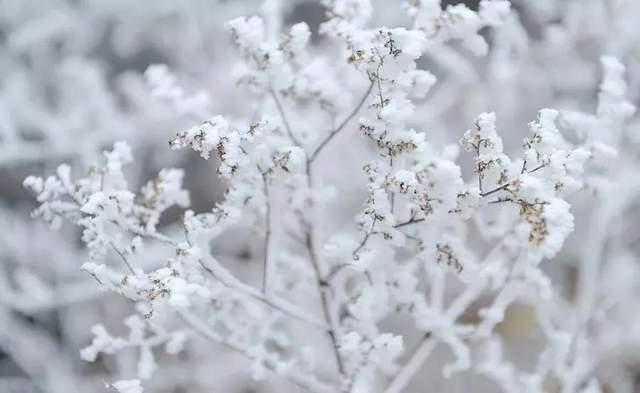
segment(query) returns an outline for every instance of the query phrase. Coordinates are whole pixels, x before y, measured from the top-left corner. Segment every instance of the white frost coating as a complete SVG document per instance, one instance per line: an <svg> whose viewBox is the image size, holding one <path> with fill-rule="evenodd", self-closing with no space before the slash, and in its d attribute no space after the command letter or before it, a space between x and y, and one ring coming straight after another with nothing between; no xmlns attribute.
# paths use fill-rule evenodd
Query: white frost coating
<svg viewBox="0 0 640 393"><path fill-rule="evenodd" d="M621 12L569 4L561 9L496 0L480 2L477 11L461 3L443 7L440 1L375 2L359 0L325 0L321 27L284 18L290 4L281 0L264 1L259 16L246 15L245 2L219 2L215 11L189 0L184 3L134 5L127 20L118 17L119 2L98 7L80 24L72 17L47 20L49 5L41 5L43 17L23 26L11 13L33 14L28 5L0 12L6 46L0 97L0 141L21 154L0 154L0 161L21 168L53 168L51 177L30 176L23 182L38 202L32 215L56 227L71 223L52 240L27 224L0 237L0 254L7 267L0 276L0 347L43 392L68 393L60 386L90 386L84 380L104 372L113 383L110 388L129 393L158 389L174 391L242 390L250 377L267 390L353 393L414 391L422 381L442 381L437 390L447 393L482 374L504 392L599 392L619 389L626 377L609 378L601 368L630 369L625 356L640 343L637 313L638 285L635 203L640 192L632 127L635 108L626 92L636 88L636 67L606 56L601 59L602 83L595 79L593 48L605 48L627 60L638 50ZM23 356L25 349L40 346L47 335L75 349L55 356ZM152 47L167 64L121 73ZM55 336L40 330L38 311L58 311ZM92 47L93 35L69 34L95 22L101 47ZM51 63L51 76L39 75L51 54L64 58L62 69ZM104 46L109 49L118 64L94 65ZM97 364L90 367L71 367L81 345L80 358ZM528 359L526 369L510 356L514 351ZM81 139L74 130L106 136ZM74 326L93 326L88 338ZM590 113L553 109L590 107ZM64 6L86 16L74 1ZM69 306L86 301L79 315ZM52 146L51 158L35 148ZM32 86L31 72L44 87ZM110 14L107 27L98 22Z"/></svg>

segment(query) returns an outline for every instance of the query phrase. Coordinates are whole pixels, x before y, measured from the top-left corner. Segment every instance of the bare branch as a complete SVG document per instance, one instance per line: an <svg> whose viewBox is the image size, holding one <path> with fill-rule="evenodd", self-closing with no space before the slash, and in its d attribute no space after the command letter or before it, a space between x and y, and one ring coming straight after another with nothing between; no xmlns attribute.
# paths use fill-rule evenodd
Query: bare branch
<svg viewBox="0 0 640 393"><path fill-rule="evenodd" d="M319 262L315 248L313 236L313 225L307 222L301 217L302 222L305 232L305 246L309 255L321 302L321 307L324 320L331 327L328 331L329 338L331 342L336 362L336 366L341 377L345 374L344 366L339 349L338 336L337 338L338 329L338 325L333 319L331 315L327 289L329 288L329 284L323 275L320 268ZM313 184L312 177L312 162L308 159L306 163L307 185L310 190Z"/></svg>
<svg viewBox="0 0 640 393"><path fill-rule="evenodd" d="M328 334L332 345L337 367L340 375L344 375L344 365L339 350L338 336L337 338L338 327L331 315L327 288L328 290L328 283L322 276L319 264L315 250L312 235L311 228L310 225L307 229L305 237L305 243L309 254L315 277L320 297L323 316L326 322L330 327Z"/></svg>
<svg viewBox="0 0 640 393"><path fill-rule="evenodd" d="M273 99L275 103L280 116L283 123L288 136L291 140L296 146L301 146L301 143L293 133L293 132L287 117L284 111L284 109L280 100L277 93L273 88L269 89L269 93Z"/></svg>
<svg viewBox="0 0 640 393"><path fill-rule="evenodd" d="M308 162L311 163L315 160L320 153L335 136L342 131L345 127L357 114L365 103L370 94L372 90L374 85L374 81L371 81L365 93L354 109L352 111L335 129L330 132L328 136L324 139L312 153L309 157Z"/></svg>
<svg viewBox="0 0 640 393"><path fill-rule="evenodd" d="M394 378L387 388L384 393L401 393L411 381L414 376L420 369L435 347L438 342L430 333L426 333L422 341L407 363Z"/></svg>
<svg viewBox="0 0 640 393"><path fill-rule="evenodd" d="M269 189L269 181L268 177L266 173L262 173L263 185L263 189L265 200L265 229L264 246L263 269L262 288L262 292L266 294L267 290L268 280L270 268L269 263L270 244L272 231L271 230L271 207Z"/></svg>
<svg viewBox="0 0 640 393"><path fill-rule="evenodd" d="M394 225L394 228L398 229L399 228L407 226L425 221L425 219L423 218L417 218L417 219L414 217L407 221Z"/></svg>
<svg viewBox="0 0 640 393"><path fill-rule="evenodd" d="M234 277L228 271L216 271L216 269L206 264L203 260L198 260L203 269L218 281L224 285L259 301L295 320L306 323L323 330L329 330L330 328L327 324L321 321L299 309L294 305L289 303L285 300L274 296L266 296L255 288L243 283Z"/></svg>
<svg viewBox="0 0 640 393"><path fill-rule="evenodd" d="M124 253L117 248L113 242L109 243L112 248L121 259L131 273L135 275L135 272Z"/></svg>
<svg viewBox="0 0 640 393"><path fill-rule="evenodd" d="M480 194L481 197L486 197L491 195L500 191L507 190L510 184L511 183L506 183L491 190Z"/></svg>

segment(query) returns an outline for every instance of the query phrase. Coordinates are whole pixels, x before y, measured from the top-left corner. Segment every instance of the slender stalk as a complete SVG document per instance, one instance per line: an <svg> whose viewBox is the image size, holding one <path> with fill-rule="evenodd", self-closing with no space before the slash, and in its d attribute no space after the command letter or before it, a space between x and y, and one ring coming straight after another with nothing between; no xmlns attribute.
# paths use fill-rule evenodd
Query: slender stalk
<svg viewBox="0 0 640 393"><path fill-rule="evenodd" d="M481 164L480 159L480 144L483 142L481 141L480 140L476 146L476 159L477 163L478 181L479 190L482 195L483 192L483 184L482 180L483 176Z"/></svg>
<svg viewBox="0 0 640 393"><path fill-rule="evenodd" d="M320 296L323 317L330 328L328 331L329 338L332 345L337 368L341 376L343 376L345 371L343 362L340 354L337 334L338 330L338 326L331 314L330 306L327 289L328 289L328 284L322 275L318 259L315 250L312 232L312 227L308 225L305 237L305 244L307 248L316 280L317 285Z"/></svg>
<svg viewBox="0 0 640 393"><path fill-rule="evenodd" d="M340 353L337 332L338 334L338 326L331 314L330 306L327 289L329 284L323 275L317 255L313 235L314 230L312 222L303 222L303 226L305 231L304 237L305 241L305 246L309 255L321 302L321 307L324 320L329 326L328 335L331 342L336 364L340 377L345 376L345 371L343 362ZM307 187L311 189L313 185L312 172L312 164L308 159L306 166Z"/></svg>
<svg viewBox="0 0 640 393"><path fill-rule="evenodd" d="M245 295L263 303L274 309L295 320L306 323L310 325L326 331L330 331L330 326L326 323L317 319L283 299L273 296L268 297L258 290L239 281L228 272L222 271L216 271L216 269L206 264L203 260L198 260L203 269L214 278L225 286L235 290Z"/></svg>
<svg viewBox="0 0 640 393"><path fill-rule="evenodd" d="M399 228L418 223L425 221L425 219L423 218L415 219L417 218L411 218L410 220L394 225L394 228L398 229Z"/></svg>
<svg viewBox="0 0 640 393"><path fill-rule="evenodd" d="M541 164L535 168L527 172L529 173L533 173L545 167L546 166L543 162L543 164Z"/></svg>
<svg viewBox="0 0 640 393"><path fill-rule="evenodd" d="M226 279L223 278L224 274L215 272L212 268L208 266L201 260L199 260L200 265L205 271L213 276L217 280L227 287L234 289L265 304L291 318L317 327L323 330L329 330L329 326L299 310L294 306L281 299L274 297L268 297L250 286L242 283L236 279L231 274L227 272ZM127 265L134 272L126 256L120 252L112 245Z"/></svg>
<svg viewBox="0 0 640 393"><path fill-rule="evenodd" d="M268 178L267 173L262 173L263 185L263 189L265 200L265 227L264 248L263 267L262 288L262 292L266 294L267 290L268 280L270 270L269 261L270 245L272 232L271 227L271 208Z"/></svg>
<svg viewBox="0 0 640 393"><path fill-rule="evenodd" d="M506 190L509 187L510 183L506 183L489 191L481 193L480 196L482 197L486 197L491 195L500 191Z"/></svg>
<svg viewBox="0 0 640 393"><path fill-rule="evenodd" d="M394 215L395 211L395 192L392 191L390 197L390 210L392 215ZM394 160L392 155L390 155L389 160L390 171L393 172L393 170Z"/></svg>
<svg viewBox="0 0 640 393"><path fill-rule="evenodd" d="M276 92L271 88L269 92L275 103L278 111L286 130L287 134L292 141L296 146L301 146L300 142L294 135L291 127L281 102Z"/></svg>
<svg viewBox="0 0 640 393"><path fill-rule="evenodd" d="M110 244L112 248L121 259L128 269L135 276L135 272L131 265L126 257L123 252L118 249L113 242L108 243Z"/></svg>
<svg viewBox="0 0 640 393"><path fill-rule="evenodd" d="M482 188L480 188L481 192L480 195L481 197L485 197L493 194L500 191L509 191L508 188L510 184L512 183L508 182L491 190L486 192L482 192ZM525 172L530 174L535 172L545 167L547 165L543 164L540 164L540 165L533 169ZM523 172L525 169L525 167L523 163ZM526 160L525 163L526 165Z"/></svg>
<svg viewBox="0 0 640 393"><path fill-rule="evenodd" d="M304 236L305 242L305 246L309 255L320 297L323 316L326 322L330 327L328 334L332 345L337 367L341 377L345 375L345 371L343 361L339 350L338 335L338 325L331 314L330 303L327 290L329 285L322 273L320 265L315 248L313 233L313 224L309 223L304 223L305 232ZM313 185L312 174L312 164L321 152L338 133L346 127L346 126L360 110L365 103L372 90L375 82L371 80L370 84L363 96L356 106L338 126L333 130L329 134L311 154L306 162L307 187L311 189Z"/></svg>
<svg viewBox="0 0 640 393"><path fill-rule="evenodd" d="M322 273L317 255L315 249L313 234L313 226L310 222L305 224L305 245L310 258L316 281L321 301L321 305L323 316L326 322L330 327L328 334L332 345L337 368L341 377L345 376L345 370L343 361L339 350L338 335L338 325L331 314L330 305L328 294L329 283ZM363 96L356 106L350 113L319 145L308 158L306 164L307 186L311 189L313 185L312 174L312 165L319 154L329 143L353 118L360 110L365 103L373 88L374 84L373 79L368 88ZM367 243L365 238L364 243Z"/></svg>
<svg viewBox="0 0 640 393"><path fill-rule="evenodd" d="M411 381L414 376L420 369L439 341L429 333L427 333L417 349L406 364L395 377L387 388L384 393L401 393Z"/></svg>
<svg viewBox="0 0 640 393"><path fill-rule="evenodd" d="M329 134L318 146L311 154L308 159L308 163L311 164L317 157L320 153L336 135L342 131L346 126L356 115L364 105L372 90L374 85L372 80L365 93L354 109L347 116L336 128L332 130Z"/></svg>
<svg viewBox="0 0 640 393"><path fill-rule="evenodd" d="M355 259L357 257L359 252L364 248L369 239L374 232L376 221L377 221L375 217L374 216L371 226L369 230L365 235L357 247L352 253Z"/></svg>

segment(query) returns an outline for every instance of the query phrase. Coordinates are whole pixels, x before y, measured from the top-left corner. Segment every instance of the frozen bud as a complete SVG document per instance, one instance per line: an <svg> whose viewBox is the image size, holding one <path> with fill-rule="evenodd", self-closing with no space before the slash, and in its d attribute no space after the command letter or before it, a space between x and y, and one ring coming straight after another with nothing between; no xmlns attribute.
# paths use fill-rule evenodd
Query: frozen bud
<svg viewBox="0 0 640 393"><path fill-rule="evenodd" d="M489 26L500 26L504 21L509 14L510 10L510 2L505 0L484 0L480 2L479 9L479 14L481 19Z"/></svg>
<svg viewBox="0 0 640 393"><path fill-rule="evenodd" d="M392 191L403 193L407 193L415 188L418 183L415 173L407 170L398 170L389 178L388 182L392 187Z"/></svg>
<svg viewBox="0 0 640 393"><path fill-rule="evenodd" d="M305 171L306 165L306 154L302 148L295 146L286 147L277 149L272 156L273 166L287 173L301 173Z"/></svg>
<svg viewBox="0 0 640 393"><path fill-rule="evenodd" d="M220 135L226 133L229 128L228 122L221 116L215 116L215 117L197 126L178 133L176 137L169 142L172 149L180 149L188 146L200 153L203 158L208 159L211 151L215 148L219 141Z"/></svg>
<svg viewBox="0 0 640 393"><path fill-rule="evenodd" d="M285 36L281 45L281 49L291 57L297 57L301 55L307 45L311 35L309 27L305 22L295 24L290 28L289 33Z"/></svg>
<svg viewBox="0 0 640 393"><path fill-rule="evenodd" d="M261 47L265 40L264 24L262 18L254 16L250 17L240 17L232 20L226 23L225 26L232 31L233 37L235 42L241 49L249 51L257 51Z"/></svg>

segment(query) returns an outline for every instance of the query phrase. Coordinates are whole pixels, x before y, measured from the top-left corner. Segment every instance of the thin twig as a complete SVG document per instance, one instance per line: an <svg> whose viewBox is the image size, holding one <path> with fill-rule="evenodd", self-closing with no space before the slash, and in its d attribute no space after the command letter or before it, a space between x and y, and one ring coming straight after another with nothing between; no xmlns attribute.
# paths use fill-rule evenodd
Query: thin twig
<svg viewBox="0 0 640 393"><path fill-rule="evenodd" d="M390 200L390 210L392 215L394 214L395 210L395 196L396 196L395 192L391 191ZM390 170L392 173L394 162L393 155L390 155L389 158L389 162Z"/></svg>
<svg viewBox="0 0 640 393"><path fill-rule="evenodd" d="M301 145L300 141L294 135L291 127L287 117L284 111L284 109L278 97L276 92L270 87L269 92L275 103L280 116L283 123L288 136L296 146L300 147Z"/></svg>
<svg viewBox="0 0 640 393"><path fill-rule="evenodd" d="M362 250L368 241L370 237L374 232L375 225L377 220L375 215L369 230L365 235L357 247L351 254L355 257L353 258L358 257L358 253Z"/></svg>
<svg viewBox="0 0 640 393"><path fill-rule="evenodd" d="M269 262L269 258L271 235L272 234L271 227L271 207L269 189L268 178L266 173L262 173L264 197L265 197L265 228L264 247L263 269L262 288L262 292L266 294L267 290L268 278L270 269Z"/></svg>
<svg viewBox="0 0 640 393"><path fill-rule="evenodd" d="M426 333L423 339L418 347L409 360L391 382L385 391L385 393L401 393L411 381L414 375L418 372L439 341L429 333Z"/></svg>
<svg viewBox="0 0 640 393"><path fill-rule="evenodd" d="M351 264L342 264L331 270L327 275L325 279L326 283L328 284L332 282L339 273L352 266ZM356 270L357 272L361 272L367 279L370 284L373 285L373 280L369 272L365 270L365 271Z"/></svg>
<svg viewBox="0 0 640 393"><path fill-rule="evenodd" d="M337 367L341 376L345 374L344 365L339 350L339 346L337 334L338 328L331 315L331 314L327 290L328 283L322 276L313 241L311 227L308 227L305 238L305 242L310 258L317 284L318 290L320 295L322 312L325 320L330 326L328 333L332 345Z"/></svg>
<svg viewBox="0 0 640 393"><path fill-rule="evenodd" d="M135 272L131 265L128 261L124 253L117 249L113 242L108 243L110 244L112 248L121 259L127 267L132 274L135 275Z"/></svg>
<svg viewBox="0 0 640 393"><path fill-rule="evenodd" d="M345 375L345 371L344 366L339 349L338 336L337 338L338 327L331 315L329 305L328 292L324 289L328 289L328 284L320 269L319 261L316 253L313 236L313 227L312 223L303 221L305 244L311 263L321 302L321 307L324 320L329 326L328 335L331 342L336 362L336 366L341 377ZM313 186L312 173L312 160L307 160L305 168L307 180L307 187L311 190Z"/></svg>
<svg viewBox="0 0 640 393"><path fill-rule="evenodd" d="M312 153L309 157L308 162L310 164L316 159L319 154L327 145L340 131L344 129L347 124L351 121L364 105L374 86L374 82L372 80L365 93L354 109L352 111L335 129L330 132L328 136L324 139Z"/></svg>
<svg viewBox="0 0 640 393"><path fill-rule="evenodd" d="M483 175L482 170L480 158L480 144L483 142L480 140L476 146L476 157L478 176L478 184L480 192L481 193L483 193L483 186L482 179Z"/></svg>
<svg viewBox="0 0 640 393"><path fill-rule="evenodd" d="M506 183L491 190L480 194L481 197L486 197L491 195L497 192L505 190L510 186L510 183Z"/></svg>
<svg viewBox="0 0 640 393"><path fill-rule="evenodd" d="M310 223L303 223L305 230L304 238L307 251L310 259L318 289L321 302L322 313L326 323L330 326L328 333L332 345L338 371L341 377L345 375L345 371L343 361L339 349L338 336L338 327L331 315L327 288L329 284L323 276L315 249L313 234L313 225ZM312 171L312 164L321 152L328 144L357 114L365 103L373 88L374 82L370 77L370 84L365 93L351 113L333 130L328 135L309 156L306 162L307 185L310 190L313 186Z"/></svg>
<svg viewBox="0 0 640 393"><path fill-rule="evenodd" d="M206 264L203 260L198 260L199 263L203 269L218 281L227 287L235 290L247 296L259 301L291 318L308 324L326 331L330 330L330 327L327 323L320 321L300 310L295 306L280 298L272 296L267 297L256 289L239 281L229 273L225 272L228 277L223 277L224 274L219 274Z"/></svg>
<svg viewBox="0 0 640 393"><path fill-rule="evenodd" d="M425 221L425 219L424 218L420 218L416 219L415 217L413 218L412 218L407 221L394 225L395 230L396 229L410 225L417 223L419 223Z"/></svg>
<svg viewBox="0 0 640 393"><path fill-rule="evenodd" d="M543 163L533 169L527 172L528 174L533 173L545 167L546 165Z"/></svg>
<svg viewBox="0 0 640 393"><path fill-rule="evenodd" d="M508 188L512 182L508 182L489 191L485 192L481 192L480 195L481 197L485 197L493 194L497 192L505 190L505 191L509 191ZM525 170L526 161L524 161L523 168L522 170L529 174L533 173L545 167L545 163L541 164L533 169L528 171ZM523 173L525 172L520 172Z"/></svg>

